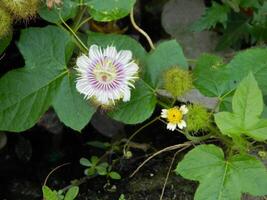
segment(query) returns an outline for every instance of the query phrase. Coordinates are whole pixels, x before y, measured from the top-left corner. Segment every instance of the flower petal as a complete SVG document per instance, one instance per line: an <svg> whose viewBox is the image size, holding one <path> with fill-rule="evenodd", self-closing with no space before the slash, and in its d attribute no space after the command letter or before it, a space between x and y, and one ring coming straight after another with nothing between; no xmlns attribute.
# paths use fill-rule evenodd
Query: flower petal
<svg viewBox="0 0 267 200"><path fill-rule="evenodd" d="M181 114L185 114L184 115L188 113L188 107L187 109L186 105L182 105L180 108L180 111L183 113Z"/></svg>
<svg viewBox="0 0 267 200"><path fill-rule="evenodd" d="M186 122L183 120L181 120L181 122L177 124L180 130L181 129L182 129L186 127Z"/></svg>
<svg viewBox="0 0 267 200"><path fill-rule="evenodd" d="M130 101L131 93L130 94L130 89L129 88L124 90L123 98L123 102L125 102Z"/></svg>
<svg viewBox="0 0 267 200"><path fill-rule="evenodd" d="M120 51L117 55L116 60L120 63L125 65L125 64L129 63L132 58L132 52L128 50L124 50Z"/></svg>
<svg viewBox="0 0 267 200"><path fill-rule="evenodd" d="M176 129L176 124L170 123L167 124L167 129L173 131Z"/></svg>
<svg viewBox="0 0 267 200"><path fill-rule="evenodd" d="M79 57L78 58L76 62L76 64L78 68L75 69L78 70L80 72L85 71L90 65L90 59L85 55L83 54Z"/></svg>
<svg viewBox="0 0 267 200"><path fill-rule="evenodd" d="M117 51L115 47L111 46L108 46L104 51L103 55L109 58L115 59L117 55Z"/></svg>
<svg viewBox="0 0 267 200"><path fill-rule="evenodd" d="M163 118L167 118L168 110L166 109L162 109L161 112L161 117Z"/></svg>
<svg viewBox="0 0 267 200"><path fill-rule="evenodd" d="M93 60L101 60L99 59L103 58L103 54L100 46L99 48L97 45L91 45L89 51L89 58Z"/></svg>

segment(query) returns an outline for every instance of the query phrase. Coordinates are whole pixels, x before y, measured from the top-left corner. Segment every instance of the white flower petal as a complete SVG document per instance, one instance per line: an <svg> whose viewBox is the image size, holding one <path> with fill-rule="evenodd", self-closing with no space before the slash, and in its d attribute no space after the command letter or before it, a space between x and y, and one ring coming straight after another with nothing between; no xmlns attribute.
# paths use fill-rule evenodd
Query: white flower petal
<svg viewBox="0 0 267 200"><path fill-rule="evenodd" d="M176 124L170 123L167 124L167 129L173 131L176 129Z"/></svg>
<svg viewBox="0 0 267 200"><path fill-rule="evenodd" d="M130 94L130 89L129 88L124 90L123 98L123 102L125 102L130 101L131 93Z"/></svg>
<svg viewBox="0 0 267 200"><path fill-rule="evenodd" d="M75 68L79 71L83 71L87 69L88 67L89 65L90 67L90 60L87 56L83 54L82 56L81 54L80 58L79 56L76 62L76 66L77 64L78 68Z"/></svg>
<svg viewBox="0 0 267 200"><path fill-rule="evenodd" d="M183 120L181 120L181 122L177 124L180 130L181 129L182 129L186 127L186 122Z"/></svg>
<svg viewBox="0 0 267 200"><path fill-rule="evenodd" d="M132 62L133 63L128 64L125 68L125 72L126 72L128 76L129 74L129 78L130 77L137 74L139 68L137 64Z"/></svg>
<svg viewBox="0 0 267 200"><path fill-rule="evenodd" d="M124 50L120 51L117 55L116 60L120 63L125 65L125 64L129 63L132 58L132 52L128 50Z"/></svg>
<svg viewBox="0 0 267 200"><path fill-rule="evenodd" d="M167 118L168 112L168 110L166 109L162 109L161 112L161 117L163 118Z"/></svg>
<svg viewBox="0 0 267 200"><path fill-rule="evenodd" d="M180 111L181 111L183 115L187 114L188 110L189 109L185 106L187 105L183 105L180 107Z"/></svg>
<svg viewBox="0 0 267 200"><path fill-rule="evenodd" d="M96 45L91 45L89 51L89 58L93 60L100 60L103 56L103 54L101 48Z"/></svg>
<svg viewBox="0 0 267 200"><path fill-rule="evenodd" d="M117 51L115 47L111 46L109 46L104 50L104 54L103 52L104 56L105 56L109 58L115 59L117 55Z"/></svg>

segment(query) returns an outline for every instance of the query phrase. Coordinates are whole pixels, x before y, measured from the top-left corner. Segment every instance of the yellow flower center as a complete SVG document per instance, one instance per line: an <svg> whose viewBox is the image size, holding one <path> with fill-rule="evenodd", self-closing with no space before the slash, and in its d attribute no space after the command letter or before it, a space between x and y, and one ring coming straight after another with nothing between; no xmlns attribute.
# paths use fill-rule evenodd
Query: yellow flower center
<svg viewBox="0 0 267 200"><path fill-rule="evenodd" d="M180 112L179 108L176 107L168 109L167 118L168 122L178 124L176 123L180 123L182 121L183 115L181 111Z"/></svg>

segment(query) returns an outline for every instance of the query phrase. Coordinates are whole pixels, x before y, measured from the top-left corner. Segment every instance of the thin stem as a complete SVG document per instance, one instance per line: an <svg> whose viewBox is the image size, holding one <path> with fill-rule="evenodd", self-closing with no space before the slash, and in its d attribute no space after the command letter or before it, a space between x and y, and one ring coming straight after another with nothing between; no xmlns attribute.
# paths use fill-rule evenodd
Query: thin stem
<svg viewBox="0 0 267 200"><path fill-rule="evenodd" d="M210 133L206 135L202 136L195 137L195 136L190 135L188 131L185 131L184 134L188 140L190 140L194 142L200 142L211 138L212 134Z"/></svg>
<svg viewBox="0 0 267 200"><path fill-rule="evenodd" d="M135 131L129 138L126 142L124 146L123 151L123 152L125 156L128 150L130 141L141 131L145 128L157 121L160 117L157 116L157 117L147 123Z"/></svg>
<svg viewBox="0 0 267 200"><path fill-rule="evenodd" d="M154 93L156 93L156 90L148 84L145 80L141 79L140 80Z"/></svg>
<svg viewBox="0 0 267 200"><path fill-rule="evenodd" d="M163 107L164 108L169 109L170 107L170 106L163 102L159 100L157 100L157 103Z"/></svg>
<svg viewBox="0 0 267 200"><path fill-rule="evenodd" d="M179 149L181 148L181 151L186 149L192 145L193 143L190 141L183 143L184 144L179 144L167 147L155 153L151 156L149 157L140 165L138 167L130 176L131 177L133 177L146 163L156 156L164 152Z"/></svg>
<svg viewBox="0 0 267 200"><path fill-rule="evenodd" d="M62 167L71 164L69 163L65 163L63 164L58 166L49 172L49 173L45 179L44 183L43 184L44 187L46 185L49 178L52 174L53 173L57 170Z"/></svg>
<svg viewBox="0 0 267 200"><path fill-rule="evenodd" d="M87 53L87 51L82 47L84 46L80 46L82 45L75 39L74 41L77 46L83 53ZM58 23L57 24L58 28L59 27L64 31L68 33L69 33L68 29L67 31L65 27Z"/></svg>
<svg viewBox="0 0 267 200"><path fill-rule="evenodd" d="M92 17L89 17L87 18L79 24L75 30L76 33L80 28L82 26L86 23L92 19Z"/></svg>
<svg viewBox="0 0 267 200"><path fill-rule="evenodd" d="M130 15L130 19L132 24L134 28L144 36L147 40L151 48L152 49L153 49L154 51L155 47L151 39L147 33L137 25L134 19L134 8L132 8Z"/></svg>
<svg viewBox="0 0 267 200"><path fill-rule="evenodd" d="M172 167L175 159L178 153L182 151L184 149L181 149L177 151L174 155L170 164L170 166L168 170L167 175L165 179L161 194L160 199L161 200L163 200L163 198L166 186L169 178Z"/></svg>
<svg viewBox="0 0 267 200"><path fill-rule="evenodd" d="M217 98L219 99L216 105L212 111L213 112L215 112L220 105L224 99L225 98L235 90L237 88L234 88L232 89L222 96Z"/></svg>
<svg viewBox="0 0 267 200"><path fill-rule="evenodd" d="M80 39L72 29L63 19L60 12L59 11L59 16L61 21L67 28L79 43L82 47L83 49L84 47L84 51L85 49L87 53L88 52L88 48L86 46Z"/></svg>
<svg viewBox="0 0 267 200"><path fill-rule="evenodd" d="M82 21L84 13L86 12L87 8L86 6L81 6L80 9L81 9L77 15L74 20L73 26L72 27L75 33L78 31L80 24L81 20Z"/></svg>

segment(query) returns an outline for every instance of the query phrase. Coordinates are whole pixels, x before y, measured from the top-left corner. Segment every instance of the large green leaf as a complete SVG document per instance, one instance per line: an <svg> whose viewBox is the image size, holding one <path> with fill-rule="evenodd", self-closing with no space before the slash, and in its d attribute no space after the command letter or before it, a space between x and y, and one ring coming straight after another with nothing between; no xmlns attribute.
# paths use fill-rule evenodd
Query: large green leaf
<svg viewBox="0 0 267 200"><path fill-rule="evenodd" d="M267 94L267 83L266 79L267 75L267 49L265 48L256 48L254 49L249 49L241 52L236 55L227 66L227 67L231 72L236 81L239 82L251 72L253 73L263 93L263 94Z"/></svg>
<svg viewBox="0 0 267 200"><path fill-rule="evenodd" d="M231 89L234 85L234 84L233 80L231 83L232 76L230 70L226 69L224 62L223 64L223 60L221 57L209 54L202 54L198 59L195 67L193 71L194 83L195 87L200 90L201 93L207 96L216 97L220 97L224 95L226 93L231 90Z"/></svg>
<svg viewBox="0 0 267 200"><path fill-rule="evenodd" d="M145 71L145 81L149 83L152 87L157 88L161 86L162 84L162 73L168 69L169 68L174 66L178 66L184 69L188 69L188 64L182 50L181 46L174 40L169 40L171 41L167 41L160 43L154 51L148 55L146 64L147 64Z"/></svg>
<svg viewBox="0 0 267 200"><path fill-rule="evenodd" d="M156 104L156 98L154 92L141 80L137 82L136 87L135 89L132 89L131 97L130 101L125 103L121 102L113 111L109 113L110 116L116 120L123 122L127 124L135 124L143 122L151 116L155 108Z"/></svg>
<svg viewBox="0 0 267 200"><path fill-rule="evenodd" d="M133 57L137 62L138 63L142 65L145 61L146 54L147 54L145 50L141 45L141 44L134 39L130 37L125 35L111 34L105 34L99 33L89 32L88 37L88 44L89 46L95 44L105 48L108 46L115 46L117 50L128 50L132 51L133 55Z"/></svg>
<svg viewBox="0 0 267 200"><path fill-rule="evenodd" d="M54 26L48 26L44 28L32 28L24 29L21 34L18 44L19 49L25 59L25 63L26 67L35 68L35 67L44 68L56 68L61 69L66 68L66 61L70 56L73 44L70 35L59 28Z"/></svg>
<svg viewBox="0 0 267 200"><path fill-rule="evenodd" d="M236 155L231 157L227 160L225 160L223 150L213 145L199 145L185 155L184 159L177 165L176 172L182 175L184 178L201 182L196 192L194 199L197 200L236 200L240 199L242 193L248 193L255 196L267 194L267 172L265 166L260 161L253 157L248 155Z"/></svg>
<svg viewBox="0 0 267 200"><path fill-rule="evenodd" d="M15 131L17 132L25 130L33 126L52 103L61 121L71 128L80 131L89 121L94 111L82 98L75 89L75 83L74 78L70 78L66 63L72 52L73 48L71 40L68 34L56 27L50 26L43 28L30 28L23 31L18 44L21 51L25 59L26 65L24 68L12 71L3 76L0 80L0 100L1 104L0 113L0 130Z"/></svg>
<svg viewBox="0 0 267 200"><path fill-rule="evenodd" d="M86 3L89 7L89 11L94 20L103 22L117 20L126 16L129 14L135 3L135 0L86 0Z"/></svg>
<svg viewBox="0 0 267 200"><path fill-rule="evenodd" d="M70 74L69 76L65 76L61 84L57 94L56 97L53 102L53 106L60 119L65 125L70 127L78 131L82 131L80 130L85 127L90 120L92 116L95 111L95 108L89 105L89 104L76 89L74 77Z"/></svg>
<svg viewBox="0 0 267 200"><path fill-rule="evenodd" d="M63 77L67 72L62 72L62 70L54 69L49 68L44 70L41 68L21 68L23 69L14 70L8 73L0 79L0 100L1 104L0 111L0 130L20 132L32 127L49 107Z"/></svg>
<svg viewBox="0 0 267 200"><path fill-rule="evenodd" d="M227 135L231 137L238 137L242 134L248 135L256 140L261 141L267 139L267 120L260 119L264 107L262 94L252 73L251 73L245 78L244 78L238 86L234 95L232 102L233 113L227 112L222 112L215 114L215 121L222 133Z"/></svg>
<svg viewBox="0 0 267 200"><path fill-rule="evenodd" d="M75 16L78 6L77 0L64 0L63 2L62 0L62 5L59 7L55 5L50 9L47 6L45 2L42 3L40 8L38 11L38 15L39 13L40 17L49 22L54 23L61 23L60 14L62 18L65 21Z"/></svg>

